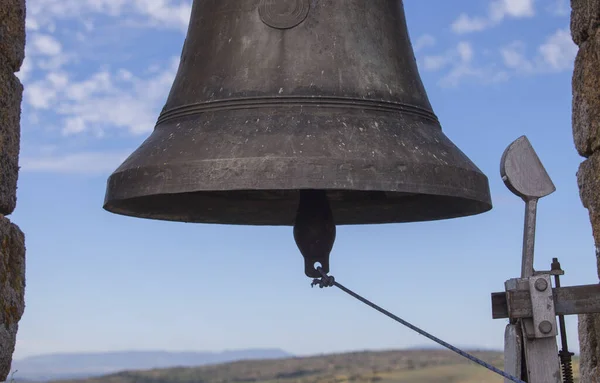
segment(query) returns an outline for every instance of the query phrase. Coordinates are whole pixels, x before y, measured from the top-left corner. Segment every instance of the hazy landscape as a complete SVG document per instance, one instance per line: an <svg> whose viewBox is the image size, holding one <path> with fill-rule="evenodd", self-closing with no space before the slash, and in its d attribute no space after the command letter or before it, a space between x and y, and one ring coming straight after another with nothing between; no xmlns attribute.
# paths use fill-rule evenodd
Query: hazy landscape
<svg viewBox="0 0 600 383"><path fill-rule="evenodd" d="M242 360L263 360L287 358L293 355L280 349L248 349L217 352L181 352L145 351L90 353L54 354L34 356L14 361L11 370L16 372L13 376L23 381L48 381L60 379L75 379L99 376L126 370L144 370L175 367L194 367L219 364Z"/></svg>
<svg viewBox="0 0 600 383"><path fill-rule="evenodd" d="M202 365L195 367L175 367L136 371L132 369L102 376L62 378L62 380L52 380L52 383L244 383L248 382L261 383L394 383L503 383L502 378L449 351L433 349L369 352L357 352L306 357L286 357L287 353L280 350L250 350L216 354L210 353L130 353L130 357L137 358L139 363L147 363L160 359L164 363L176 363L178 357L192 363L194 358ZM493 351L471 351L474 355L500 368L503 366L502 353ZM240 360L226 363L210 362L222 358L235 357L236 352ZM95 364L101 353L81 359L88 359L88 366ZM104 354L104 360L118 360L119 354ZM17 370L14 382L25 382L24 376ZM576 382L579 382L578 363L575 359ZM262 353L266 356L261 360L256 360ZM120 354L121 361L126 360L125 354ZM276 356L281 353L281 359Z"/></svg>

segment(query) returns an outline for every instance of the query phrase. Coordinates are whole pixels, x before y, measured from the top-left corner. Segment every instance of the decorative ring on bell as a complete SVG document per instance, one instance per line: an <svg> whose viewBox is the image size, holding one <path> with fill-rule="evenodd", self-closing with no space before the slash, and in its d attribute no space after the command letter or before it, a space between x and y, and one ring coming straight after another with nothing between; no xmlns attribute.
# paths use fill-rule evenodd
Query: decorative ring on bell
<svg viewBox="0 0 600 383"><path fill-rule="evenodd" d="M310 4L309 0L261 0L258 9L259 15L263 23L273 28L280 29L290 29L302 23L306 18L310 9Z"/></svg>
<svg viewBox="0 0 600 383"><path fill-rule="evenodd" d="M301 106L306 107L329 108L357 109L362 110L375 110L383 112L400 113L416 115L438 124L437 116L430 111L416 106L402 103L385 101L337 97L283 96L278 97L251 97L216 100L183 105L165 110L160 114L157 123L162 123L169 120L207 112L216 112L225 110L248 109L279 107Z"/></svg>

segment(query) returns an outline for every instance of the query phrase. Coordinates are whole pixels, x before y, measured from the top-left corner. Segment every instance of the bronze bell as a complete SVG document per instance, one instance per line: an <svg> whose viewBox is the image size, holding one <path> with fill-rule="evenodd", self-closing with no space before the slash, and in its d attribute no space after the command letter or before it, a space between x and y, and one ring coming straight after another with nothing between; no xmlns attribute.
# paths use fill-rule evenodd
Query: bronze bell
<svg viewBox="0 0 600 383"><path fill-rule="evenodd" d="M410 42L402 0L195 0L176 78L152 135L108 178L104 209L115 213L153 219L205 223L260 225L294 225L301 191L320 193L328 202L336 225L390 223L445 219L482 213L492 208L487 177L443 133L422 84Z"/></svg>

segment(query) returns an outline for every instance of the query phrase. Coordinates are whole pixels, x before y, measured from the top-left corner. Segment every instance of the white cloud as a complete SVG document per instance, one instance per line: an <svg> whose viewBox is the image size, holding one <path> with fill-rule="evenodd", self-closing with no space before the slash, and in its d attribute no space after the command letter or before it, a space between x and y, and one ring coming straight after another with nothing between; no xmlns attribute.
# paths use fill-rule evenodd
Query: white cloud
<svg viewBox="0 0 600 383"><path fill-rule="evenodd" d="M51 108L58 98L59 94L68 84L68 77L63 72L52 72L47 74L45 79L28 84L24 92L24 96L25 102L32 106L33 108L45 110Z"/></svg>
<svg viewBox="0 0 600 383"><path fill-rule="evenodd" d="M130 133L135 135L147 133L152 131L161 108L165 102L177 70L179 58L173 58L169 67L149 79L130 78L129 80L121 80L129 86L116 87L110 84L118 75L106 79L105 88L101 84L91 92L85 94L77 95L71 90L69 98L70 100L59 107L59 113L65 115L67 125L62 132L67 134L72 133L68 127L76 126L81 127L85 130L90 128L103 129L107 127L124 128Z"/></svg>
<svg viewBox="0 0 600 383"><path fill-rule="evenodd" d="M503 20L506 16L515 18L532 17L534 14L534 0L496 0L490 4L491 15L492 20Z"/></svg>
<svg viewBox="0 0 600 383"><path fill-rule="evenodd" d="M553 0L550 5L546 8L547 11L557 16L568 16L570 13L570 7L569 0Z"/></svg>
<svg viewBox="0 0 600 383"><path fill-rule="evenodd" d="M178 68L179 58L174 56L167 67L148 78L140 78L123 69L119 70L114 73L107 71L99 71L83 81L73 82L62 72L51 72L42 80L29 84L25 90L25 100L33 109L52 110L60 119L61 131L65 136L87 132L102 136L107 129L124 129L134 135L147 133L153 130L159 112L165 101Z"/></svg>
<svg viewBox="0 0 600 383"><path fill-rule="evenodd" d="M487 16L479 16L473 17L463 13L455 20L451 26L452 30L458 34L463 34L480 31L499 25L503 21L507 18L525 18L535 16L534 0L494 0L489 4Z"/></svg>
<svg viewBox="0 0 600 383"><path fill-rule="evenodd" d="M96 58L93 42L110 45L111 34L104 42L105 24L113 30L115 25L119 28L134 26L178 30L184 34L189 21L192 0L34 0L29 2L26 23L27 31L26 58L17 75L25 85L24 106L28 107L23 129L36 129L37 134L23 142L20 164L24 171L97 174L112 171L123 161L129 152L104 151L96 146L91 151L82 146L94 141L87 140L90 136L96 138L111 134L141 135L151 132L168 94L179 64L179 57L162 57L149 63L147 70L138 69L139 62L131 61L132 67L112 61L113 53L107 50L105 56ZM32 144L39 148L45 145L48 136L62 149L53 151L30 150ZM87 49L80 50L79 45Z"/></svg>
<svg viewBox="0 0 600 383"><path fill-rule="evenodd" d="M30 60L26 58L23 62L23 63L16 75L20 80L22 83L28 80L31 73L33 69L33 67Z"/></svg>
<svg viewBox="0 0 600 383"><path fill-rule="evenodd" d="M417 52L427 47L430 47L435 45L436 41L435 37L432 36L428 34L426 34L421 36L417 39L413 45L413 49L416 53Z"/></svg>
<svg viewBox="0 0 600 383"><path fill-rule="evenodd" d="M474 54L471 44L470 44L466 42L460 42L457 47L457 51L462 62L471 62L473 58Z"/></svg>
<svg viewBox="0 0 600 383"><path fill-rule="evenodd" d="M74 58L76 54L65 52L62 43L53 36L48 34L33 31L28 33L25 56L22 66L17 74L22 82L28 81L30 75L40 69L44 72L57 72ZM39 87L39 83L33 87ZM27 88L31 85L27 83Z"/></svg>
<svg viewBox="0 0 600 383"><path fill-rule="evenodd" d="M532 58L527 58L526 53L526 46L524 42L518 41L512 43L502 48L500 52L505 66L510 69L519 74L532 75L537 74L561 72L567 70L571 70L577 53L577 47L573 42L570 33L568 29L559 29L547 38L545 42L538 47L536 55Z"/></svg>
<svg viewBox="0 0 600 383"><path fill-rule="evenodd" d="M472 32L480 31L485 29L489 26L489 21L483 18L479 17L471 17L464 13L463 13L455 20L451 26L452 30L456 33L462 34Z"/></svg>
<svg viewBox="0 0 600 383"><path fill-rule="evenodd" d="M114 171L127 157L132 151L120 151L118 152L84 152L60 155L52 154L44 154L40 156L21 156L20 161L20 166L23 171L30 172L45 172L71 174L102 175Z"/></svg>
<svg viewBox="0 0 600 383"><path fill-rule="evenodd" d="M574 61L578 48L573 42L568 28L555 30L543 43L539 45L533 56L528 55L526 44L522 41L515 41L501 48L497 52L500 56L501 62L489 61L481 63L480 60L476 60L477 52L469 42L465 41L460 42L452 48L440 54L432 55L426 55L419 59L419 65L426 71L443 73L438 85L445 87L456 87L465 79L474 79L479 84L492 84L507 80L516 75L535 75L557 73L572 70ZM494 57L489 55L479 55L479 58Z"/></svg>
<svg viewBox="0 0 600 383"><path fill-rule="evenodd" d="M62 53L62 46L60 42L50 35L42 34L34 34L30 42L29 42L32 46L34 51L42 55L53 56L58 55Z"/></svg>
<svg viewBox="0 0 600 383"><path fill-rule="evenodd" d="M441 69L448 65L452 60L451 54L442 54L444 55L439 55L425 56L423 59L423 65L425 70L430 71L436 71Z"/></svg>
<svg viewBox="0 0 600 383"><path fill-rule="evenodd" d="M38 0L28 3L27 18L27 27L32 30L39 30L43 28L52 28L56 25L57 21L71 18L81 20L92 14L101 14L113 17L139 17L156 27L165 28L173 28L185 31L189 20L192 0L187 0ZM89 21L85 19L86 28L92 26Z"/></svg>
<svg viewBox="0 0 600 383"><path fill-rule="evenodd" d="M500 53L502 57L505 66L510 69L520 71L530 72L533 70L533 66L531 62L526 58L525 53L526 48L525 44L521 41L516 41L500 49Z"/></svg>
<svg viewBox="0 0 600 383"><path fill-rule="evenodd" d="M561 71L571 69L578 50L572 39L569 29L560 29L550 36L546 42L539 47L539 53L542 58L544 63L553 71Z"/></svg>
<svg viewBox="0 0 600 383"><path fill-rule="evenodd" d="M108 16L122 24L132 22L149 26L185 30L189 20L192 0L36 0L28 4L27 20L28 36L25 61L18 76L25 85L25 101L36 110L51 110L62 119L62 131L65 135L92 130L98 136L108 127L123 128L134 134L146 132L154 126L156 115L169 90L177 68L177 62L171 60L171 66L149 78L136 77L125 68L112 73L102 69L81 81L74 81L65 75L67 64L81 62L77 49L68 50L58 39L57 27L64 21L71 19L79 23L80 29L72 31L72 37L84 44L85 33L95 29L97 16ZM79 75L70 66L68 73Z"/></svg>
<svg viewBox="0 0 600 383"><path fill-rule="evenodd" d="M83 81L73 82L62 72L51 72L42 80L29 84L25 90L25 101L35 109L47 110L51 109L60 119L61 132L65 135L70 135L89 132L102 136L107 129L124 129L134 135L147 133L153 130L159 112L165 101L179 65L179 57L173 57L169 65L161 71L148 78L140 78L123 69L116 72L99 71Z"/></svg>
<svg viewBox="0 0 600 383"><path fill-rule="evenodd" d="M469 42L461 41L453 48L440 55L426 56L423 59L423 66L426 71L440 71L447 68L447 71L438 84L443 87L457 87L461 81L467 78L471 78L482 84L496 83L507 79L507 75L504 71L496 69L493 65L483 66L478 66L474 63L475 55L475 51L473 47Z"/></svg>

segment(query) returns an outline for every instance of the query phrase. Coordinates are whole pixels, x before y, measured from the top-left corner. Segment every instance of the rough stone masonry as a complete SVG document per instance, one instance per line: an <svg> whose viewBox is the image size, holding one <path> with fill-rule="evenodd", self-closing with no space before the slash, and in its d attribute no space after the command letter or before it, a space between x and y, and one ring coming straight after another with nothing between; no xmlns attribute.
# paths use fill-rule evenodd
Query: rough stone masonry
<svg viewBox="0 0 600 383"><path fill-rule="evenodd" d="M14 211L16 204L17 181L19 168L18 164L20 145L20 120L23 86L14 73L19 70L24 59L25 35L25 0L0 0L0 199L0 381L6 380L9 375L19 322L24 311L25 269L25 249L23 232L6 217Z"/></svg>
<svg viewBox="0 0 600 383"><path fill-rule="evenodd" d="M600 0L571 0L571 29L573 40L579 47L574 69L572 86L573 92L572 116L574 141L579 154L586 158L580 166L577 175L582 203L588 209L595 241L598 272L600 277ZM581 382L590 383L600 383L600 315L582 315L579 319L579 333L581 353Z"/></svg>

